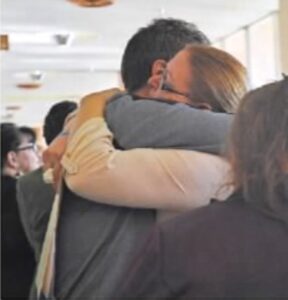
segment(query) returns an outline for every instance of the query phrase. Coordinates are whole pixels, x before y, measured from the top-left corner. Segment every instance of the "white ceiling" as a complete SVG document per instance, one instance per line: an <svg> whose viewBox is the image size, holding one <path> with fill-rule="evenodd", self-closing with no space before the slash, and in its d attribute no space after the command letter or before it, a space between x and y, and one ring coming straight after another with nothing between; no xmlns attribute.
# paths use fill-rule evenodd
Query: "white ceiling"
<svg viewBox="0 0 288 300"><path fill-rule="evenodd" d="M214 41L278 9L278 0L131 0L116 0L114 5L103 8L81 8L65 0L1 0L1 20L2 24L1 33L7 33L11 35L11 47L9 52L1 51L2 61L2 78L1 85L4 104L42 101L44 103L66 98L76 98L94 89L99 89L118 82L116 71L119 69L122 52L128 39L134 34L139 27L147 25L152 19L160 17L168 17L181 18L195 23ZM22 91L14 85L35 70L43 71L45 75L42 88L32 91ZM73 37L69 46L52 45L39 43L40 39L49 37L50 34L63 34L70 33ZM17 41L17 34L26 34L26 40Z"/></svg>

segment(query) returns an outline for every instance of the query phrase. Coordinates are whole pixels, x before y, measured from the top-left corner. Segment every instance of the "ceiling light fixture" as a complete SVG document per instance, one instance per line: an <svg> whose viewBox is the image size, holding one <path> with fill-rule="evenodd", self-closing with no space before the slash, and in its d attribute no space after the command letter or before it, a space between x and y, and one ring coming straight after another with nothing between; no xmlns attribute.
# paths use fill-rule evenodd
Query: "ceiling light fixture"
<svg viewBox="0 0 288 300"><path fill-rule="evenodd" d="M8 35L4 34L6 35L2 35L1 33L0 38L0 49L3 50L7 50L5 51L9 50L9 39Z"/></svg>
<svg viewBox="0 0 288 300"><path fill-rule="evenodd" d="M62 46L69 46L71 44L72 38L72 34L55 34L54 37L55 42L56 40L57 45Z"/></svg>
<svg viewBox="0 0 288 300"><path fill-rule="evenodd" d="M19 77L18 82L16 85L18 88L27 89L36 89L41 87L42 85L42 81L44 77L44 73L40 71L34 71L29 73L19 74L20 75L16 77Z"/></svg>
<svg viewBox="0 0 288 300"><path fill-rule="evenodd" d="M116 1L114 0L68 0L68 1L83 7L101 7L111 5Z"/></svg>

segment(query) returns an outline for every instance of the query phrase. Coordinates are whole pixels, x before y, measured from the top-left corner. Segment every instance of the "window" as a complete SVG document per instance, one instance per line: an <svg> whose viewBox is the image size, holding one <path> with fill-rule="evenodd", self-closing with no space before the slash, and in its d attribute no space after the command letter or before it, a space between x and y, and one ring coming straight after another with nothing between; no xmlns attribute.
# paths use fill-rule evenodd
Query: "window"
<svg viewBox="0 0 288 300"><path fill-rule="evenodd" d="M253 25L249 29L250 53L250 77L252 88L272 81L277 78L276 61L277 61L276 54L276 44L275 23L275 19L273 15Z"/></svg>
<svg viewBox="0 0 288 300"><path fill-rule="evenodd" d="M230 53L238 59L241 63L247 67L248 63L247 52L246 35L246 31L244 30L240 30L228 37L224 40L224 50Z"/></svg>
<svg viewBox="0 0 288 300"><path fill-rule="evenodd" d="M215 42L214 46L230 53L238 59L247 67L251 86L253 88L257 87L277 79L278 75L277 65L278 61L277 44L277 36L276 23L278 15L274 13L267 17L253 24L241 29L229 36Z"/></svg>

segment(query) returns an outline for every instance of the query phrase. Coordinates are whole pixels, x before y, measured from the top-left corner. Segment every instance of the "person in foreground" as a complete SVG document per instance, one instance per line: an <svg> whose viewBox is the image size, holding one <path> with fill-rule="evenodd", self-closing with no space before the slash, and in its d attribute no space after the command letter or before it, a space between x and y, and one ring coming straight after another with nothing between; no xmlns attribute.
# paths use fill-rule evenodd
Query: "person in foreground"
<svg viewBox="0 0 288 300"><path fill-rule="evenodd" d="M195 299L199 297L218 298L247 298L256 297L268 299L288 296L288 185L288 77L283 80L270 84L249 93L245 96L236 116L231 134L229 156L232 167L232 181L234 192L225 202L216 202L207 207L195 210L156 227L145 245L135 258L121 285L115 292L115 297L123 299Z"/></svg>
<svg viewBox="0 0 288 300"><path fill-rule="evenodd" d="M147 209L137 209L113 206L88 201L65 189L62 198L59 222L57 229L57 237L55 273L55 285L54 294L60 299L85 299L108 298L119 283L135 249L143 242L146 235L155 221L155 211ZM128 97L129 101L119 105L121 99L111 102L106 112L111 112L107 118L108 124L118 145L125 149L139 147L144 143L146 147L170 146L193 149L197 146L197 150L213 149L215 153L219 153L225 143L226 134L230 127L232 118L229 114L208 112L182 105L170 105L164 102L158 102L147 99L134 101ZM131 80L122 75L127 90L138 94L138 90L145 86L149 78L159 72L159 68L153 67L155 60L160 59L167 61L188 43L204 44L200 41L207 40L196 26L189 27L187 22L171 19L157 20L137 32L128 43L124 53L126 63L122 62L122 73L126 70ZM134 80L139 79L139 75L147 74L137 84ZM143 72L142 64L152 72ZM127 104L133 104L134 110L128 110ZM197 133L189 129L196 127L197 123ZM112 128L121 128L117 134ZM128 68L129 62L133 63L132 68ZM170 128L166 124L173 124ZM53 162L49 167L54 167Z"/></svg>

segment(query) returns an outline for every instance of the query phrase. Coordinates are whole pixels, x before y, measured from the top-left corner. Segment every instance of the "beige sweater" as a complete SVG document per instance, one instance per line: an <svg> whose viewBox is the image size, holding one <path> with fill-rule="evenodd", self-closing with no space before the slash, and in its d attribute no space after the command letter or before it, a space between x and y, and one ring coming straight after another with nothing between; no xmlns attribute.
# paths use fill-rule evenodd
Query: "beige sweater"
<svg viewBox="0 0 288 300"><path fill-rule="evenodd" d="M112 135L102 118L97 117L86 121L75 133L69 143L65 154L62 160L62 164L66 172L65 179L68 186L75 193L90 200L113 205L174 211L181 211L207 205L212 197L223 201L230 194L231 190L224 187L229 169L227 162L216 156L187 150L153 149L137 149L121 151L114 148L112 144Z"/></svg>

